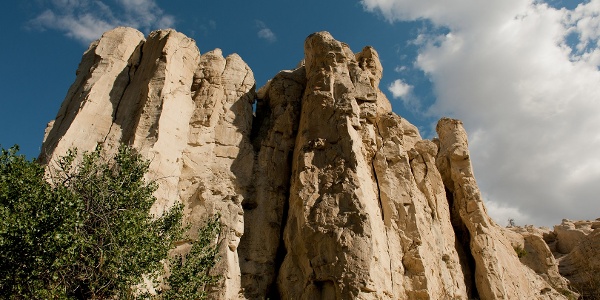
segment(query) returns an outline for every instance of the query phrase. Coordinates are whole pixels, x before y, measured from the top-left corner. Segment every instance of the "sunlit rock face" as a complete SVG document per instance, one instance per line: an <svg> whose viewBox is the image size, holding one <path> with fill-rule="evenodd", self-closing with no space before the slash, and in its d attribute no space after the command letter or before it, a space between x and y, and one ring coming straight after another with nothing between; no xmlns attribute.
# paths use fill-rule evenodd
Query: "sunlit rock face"
<svg viewBox="0 0 600 300"><path fill-rule="evenodd" d="M390 103L379 87L383 70L377 52L369 46L356 53L326 32L313 33L305 41L305 57L297 69L281 71L257 91L252 71L236 53L225 57L218 48L201 55L193 40L173 30L158 30L146 37L133 28L117 28L106 33L85 52L73 83L55 120L49 124L39 160L50 164L72 147L87 152L102 144L105 152L113 153L121 142L132 146L151 161L148 178L160 183L152 213L158 214L178 202L185 206L185 221L195 230L211 216L219 212L224 230L218 238L220 259L212 273L224 275L218 285L209 287L212 299L567 299L559 291L568 290L567 281L557 273L558 265L545 241L500 227L488 217L472 171L466 135L460 120L441 119L437 127L439 138L423 141L416 127L392 112ZM514 249L516 244L533 246L537 254L528 260L520 259ZM186 252L190 245L182 244L175 251ZM558 246L574 254L575 248ZM545 264L535 258L544 257Z"/></svg>

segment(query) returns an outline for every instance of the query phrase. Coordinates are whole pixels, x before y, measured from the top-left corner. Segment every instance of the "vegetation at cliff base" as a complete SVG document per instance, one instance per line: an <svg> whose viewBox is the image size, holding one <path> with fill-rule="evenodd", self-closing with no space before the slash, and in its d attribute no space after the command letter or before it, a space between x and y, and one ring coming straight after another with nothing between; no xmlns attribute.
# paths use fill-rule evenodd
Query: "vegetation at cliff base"
<svg viewBox="0 0 600 300"><path fill-rule="evenodd" d="M206 299L207 295L206 288L217 283L221 276L212 275L208 272L215 264L218 259L218 249L214 245L214 240L220 233L220 219L218 215L208 221L206 225L198 229L198 237L195 239L190 239L192 246L190 252L185 254L174 255L170 260L171 273L168 279L169 288L164 291L161 295L164 299Z"/></svg>
<svg viewBox="0 0 600 300"><path fill-rule="evenodd" d="M104 159L100 148L93 152L83 154L78 164L76 151L71 151L47 170L37 163L17 154L17 146L7 150L1 149L0 158L0 297L10 299L130 299L139 294L133 286L140 283L143 274L160 275L164 268L163 263L175 242L182 239L182 206L176 206L158 216L149 215L149 211L155 200L153 193L157 187L156 183L143 180L150 164L129 147L121 146L114 157ZM195 266L191 273L205 274L214 265L215 253L204 257L213 260ZM212 277L195 276L207 282L213 282ZM211 235L217 231L218 223L208 231ZM180 274L180 269L173 268L173 274Z"/></svg>

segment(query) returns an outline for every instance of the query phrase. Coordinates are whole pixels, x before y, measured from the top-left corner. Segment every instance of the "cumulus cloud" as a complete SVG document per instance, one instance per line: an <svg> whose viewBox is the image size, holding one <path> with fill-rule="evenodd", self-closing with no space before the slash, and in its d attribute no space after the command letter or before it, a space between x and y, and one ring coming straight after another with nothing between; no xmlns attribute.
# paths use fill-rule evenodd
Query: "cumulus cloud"
<svg viewBox="0 0 600 300"><path fill-rule="evenodd" d="M163 12L153 0L115 0L111 2L94 0L73 1L69 0L54 0L44 2L45 10L29 22L29 26L42 30L52 29L62 31L68 36L86 44L100 37L103 32L118 26L128 26L137 28L143 31L154 29L172 27L175 23L174 17Z"/></svg>
<svg viewBox="0 0 600 300"><path fill-rule="evenodd" d="M462 119L469 134L471 154L477 179L486 199L490 213L502 225L508 212L526 223L549 225L559 223L561 218L592 219L599 217L600 173L600 158L597 154L600 144L600 73L598 69L600 58L598 39L600 0L592 0L572 10L554 8L539 0L495 0L485 1L463 0L361 0L365 9L382 15L390 22L428 19L436 29L444 28L441 35L439 30L422 31L414 40L420 49L414 65L425 72L433 83L436 100L427 110L429 114L437 116L446 115ZM567 40L574 37L578 42L571 43Z"/></svg>
<svg viewBox="0 0 600 300"><path fill-rule="evenodd" d="M400 79L397 79L389 85L388 90L391 92L394 99L402 98L408 95L412 88L412 86L404 82Z"/></svg>
<svg viewBox="0 0 600 300"><path fill-rule="evenodd" d="M274 42L278 39L277 38L274 32L269 28L268 28L264 22L257 20L256 25L259 30L257 34L258 37L265 40L269 42Z"/></svg>
<svg viewBox="0 0 600 300"><path fill-rule="evenodd" d="M401 100L404 108L416 114L423 114L421 104L417 97L412 93L413 86L407 83L400 79L397 79L388 86L388 91L392 93L392 98Z"/></svg>

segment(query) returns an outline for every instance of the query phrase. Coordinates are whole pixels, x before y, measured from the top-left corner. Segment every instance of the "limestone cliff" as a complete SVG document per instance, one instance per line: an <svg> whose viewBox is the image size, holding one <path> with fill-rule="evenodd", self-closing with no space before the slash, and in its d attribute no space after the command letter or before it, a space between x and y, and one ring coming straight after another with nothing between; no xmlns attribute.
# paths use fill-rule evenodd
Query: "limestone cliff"
<svg viewBox="0 0 600 300"><path fill-rule="evenodd" d="M213 271L225 277L209 294L215 299L567 299L568 281L558 274L558 264L540 238L527 237L498 226L488 217L472 172L466 134L460 121L443 118L438 124L438 140L422 140L416 127L392 112L390 103L378 87L383 71L376 51L369 46L357 53L325 32L314 33L306 39L304 61L297 69L280 72L257 92L252 71L237 54L224 57L219 48L201 55L194 41L175 30L154 31L146 38L134 28L117 28L106 33L85 52L75 80L55 120L48 125L39 160L48 164L72 147L88 151L103 143L106 152L114 151L120 143L130 144L151 161L149 177L159 181L153 212L158 213L178 202L185 206L185 221L197 227L211 214L220 213L224 229L219 239L221 259ZM546 264L519 259L514 245L528 241L547 257ZM176 251L188 251L189 245L182 245Z"/></svg>

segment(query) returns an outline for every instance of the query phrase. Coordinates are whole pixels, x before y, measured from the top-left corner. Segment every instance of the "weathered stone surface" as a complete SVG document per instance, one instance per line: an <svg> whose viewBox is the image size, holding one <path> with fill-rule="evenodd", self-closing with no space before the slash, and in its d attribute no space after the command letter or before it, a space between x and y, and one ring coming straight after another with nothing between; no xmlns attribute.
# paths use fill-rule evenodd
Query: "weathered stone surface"
<svg viewBox="0 0 600 300"><path fill-rule="evenodd" d="M438 125L439 140L423 140L415 126L392 112L391 105L378 86L383 72L378 53L370 46L357 53L325 32L314 33L305 41L305 57L296 69L279 73L256 93L253 72L236 53L224 58L219 48L201 55L193 40L171 29L152 32L146 39L135 29L118 28L108 32L85 52L75 80L55 120L48 127L39 159L48 164L74 146L88 152L101 143L109 154L121 143L130 144L151 161L148 178L159 182L153 213L157 214L176 203L184 204L184 218L194 232L211 216L219 212L223 228L218 239L221 259L211 272L223 275L223 280L209 290L212 299L563 299L557 291L569 292L564 274L575 283L586 283L580 270L586 270L585 258L596 254L598 223L566 222L552 230L500 228L487 215L473 175L464 129L459 121L443 118ZM523 247L529 254L518 259L515 246ZM190 246L184 243L174 251L187 252Z"/></svg>
<svg viewBox="0 0 600 300"><path fill-rule="evenodd" d="M240 257L244 295L247 299L278 298L278 292L275 284L277 271L282 259L281 254L283 250L282 237L284 224L287 214L292 159L300 115L300 104L306 84L306 76L304 66L292 71L283 71L278 74L265 86L258 91L258 96L253 136L254 146L258 151L254 167L254 182L255 196L243 202L245 227L240 246Z"/></svg>
<svg viewBox="0 0 600 300"><path fill-rule="evenodd" d="M321 299L393 299L405 297L416 299L468 298L458 255L454 247L455 239L449 217L449 211L441 178L435 167L436 145L427 141L422 141L415 127L389 111L389 103L377 87L381 74L381 67L375 51L369 46L355 56L344 44L334 40L328 33L316 33L307 39L305 48L306 58L307 87L302 102L302 111L293 166L289 216L286 226L284 237L287 254L279 273L279 283L282 298Z"/></svg>
<svg viewBox="0 0 600 300"><path fill-rule="evenodd" d="M559 269L561 274L569 280L571 284L577 291L581 293L584 299L598 299L600 295L600 229L596 229L587 235L574 247L572 251L559 259Z"/></svg>
<svg viewBox="0 0 600 300"><path fill-rule="evenodd" d="M384 245L382 240L376 245L371 239L374 230L371 225L374 219L381 217L370 174L370 168L362 156L362 138L355 128L359 128L359 108L353 94L353 86L348 65L356 65L354 55L347 46L335 40L327 33L317 33L308 37L305 43L305 62L307 85L302 102L302 109L294 153L288 217L284 234L285 245L287 252L279 273L279 285L282 299L347 299L383 296L390 284L385 282L389 275L373 277L370 269L380 269L389 260L381 249ZM373 259L381 254L379 262Z"/></svg>
<svg viewBox="0 0 600 300"><path fill-rule="evenodd" d="M553 230L545 230L533 227L527 227L528 231L535 233L535 235L542 238L548 246L555 258L558 265L558 271L564 280L568 281L571 287L582 295L584 299L595 299L600 297L600 260L600 223L600 219L592 221L575 221L564 219L560 225L554 226Z"/></svg>
<svg viewBox="0 0 600 300"><path fill-rule="evenodd" d="M560 225L554 226L554 233L556 236L556 248L555 250L561 254L566 254L572 252L575 247L582 241L593 231L592 226L592 222L586 221L578 221L574 222L570 220L564 219Z"/></svg>
<svg viewBox="0 0 600 300"><path fill-rule="evenodd" d="M93 42L83 56L76 73L77 77L68 92L54 121L50 122L47 127L39 158L41 162L46 163L59 156L65 154L68 149L75 147L84 151L94 150L98 143L103 143L112 126L115 112L138 64L142 46L145 40L142 33L132 28L119 27L105 33L100 40Z"/></svg>
<svg viewBox="0 0 600 300"><path fill-rule="evenodd" d="M503 229L493 222L487 214L473 174L468 148L467 135L460 121L443 117L439 122L436 129L439 137L440 149L437 159L437 164L452 203L454 227L463 230L461 234L463 247L471 250L469 255L475 263L474 279L478 296L484 299L567 299L559 293L547 282L529 268L521 263L508 239L502 233Z"/></svg>
<svg viewBox="0 0 600 300"><path fill-rule="evenodd" d="M249 140L252 120L252 102L254 98L254 79L251 71L238 55L223 58L219 49L206 53L202 58L193 40L173 30L163 30L152 32L144 43L141 33L133 29L119 28L107 33L87 51L79 70L79 75L43 145L43 152L42 158L47 161L64 154L67 148L76 146L83 151L93 150L98 143L103 143L106 152L110 153L121 143L130 144L151 161L148 178L159 182L159 188L155 193L157 200L151 213L158 213L180 201L185 207L185 221L193 224L192 232L214 213L222 213L223 230L220 253L221 259L214 271L224 275L222 285L215 287L214 298L233 299L240 293L241 280L237 249L244 228L242 202L248 193L255 153ZM72 120L65 126L62 115L70 115ZM92 54L101 58L93 65ZM65 130L54 130L61 125ZM178 251L185 251L186 247L182 246ZM84 137L79 132L86 129Z"/></svg>
<svg viewBox="0 0 600 300"><path fill-rule="evenodd" d="M241 275L238 248L244 229L244 212L241 205L250 195L254 151L249 139L252 121L252 103L254 99L254 78L252 72L239 56L234 54L224 58L219 49L203 54L194 75L191 90L194 105L186 124L190 128L183 140L187 143L182 150L181 157L182 165L177 188L182 202L185 206L186 221L192 224L192 233L209 217L217 213L221 214L222 226L220 260L213 271L224 276L224 280L213 291L212 297L220 299L235 299L240 297Z"/></svg>
<svg viewBox="0 0 600 300"><path fill-rule="evenodd" d="M559 273L559 264L552 252L544 237L550 234L549 228L538 228L531 226L520 227L520 226L508 228L514 233L509 239L514 249L521 249L524 251L520 259L522 263L530 268L543 278L559 291L568 291L568 286L569 282ZM509 232L504 231L505 236L510 235Z"/></svg>
<svg viewBox="0 0 600 300"><path fill-rule="evenodd" d="M382 145L373 162L379 188L379 193L391 261L392 277L394 285L394 295L405 295L410 299L466 299L466 287L458 255L454 245L455 237L450 220L448 205L443 184L440 175L435 166L435 158L439 147L430 141L421 140L415 128L396 115L388 114L382 117L378 125L382 140Z"/></svg>

